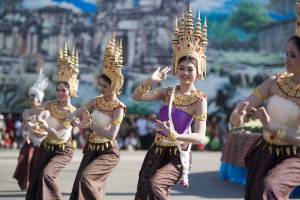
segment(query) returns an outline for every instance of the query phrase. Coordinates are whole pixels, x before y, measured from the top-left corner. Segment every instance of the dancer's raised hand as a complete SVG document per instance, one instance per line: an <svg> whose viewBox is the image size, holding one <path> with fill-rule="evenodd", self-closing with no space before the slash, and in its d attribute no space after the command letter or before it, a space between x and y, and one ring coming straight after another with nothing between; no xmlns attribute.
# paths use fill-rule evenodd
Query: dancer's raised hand
<svg viewBox="0 0 300 200"><path fill-rule="evenodd" d="M92 122L91 116L89 112L85 107L84 110L81 115L80 118L80 122L78 119L73 121L72 124L73 125L80 128L89 128L91 126Z"/></svg>
<svg viewBox="0 0 300 200"><path fill-rule="evenodd" d="M170 67L166 67L161 70L160 71L160 67L158 67L152 74L150 78L151 82L154 84L156 84L166 79L167 78L167 74L171 69Z"/></svg>
<svg viewBox="0 0 300 200"><path fill-rule="evenodd" d="M265 130L269 130L270 117L265 108L263 107L255 108L253 107L249 110L251 110L252 115L259 119L263 125L263 126Z"/></svg>
<svg viewBox="0 0 300 200"><path fill-rule="evenodd" d="M168 121L165 121L163 122L157 119L156 120L156 129L158 133L166 137L168 137L168 136L170 133L170 126Z"/></svg>
<svg viewBox="0 0 300 200"><path fill-rule="evenodd" d="M243 124L244 123L244 119L247 113L247 109L249 105L249 102L247 101L246 101L239 103L235 108L231 114L230 119L230 123L234 126L239 126Z"/></svg>

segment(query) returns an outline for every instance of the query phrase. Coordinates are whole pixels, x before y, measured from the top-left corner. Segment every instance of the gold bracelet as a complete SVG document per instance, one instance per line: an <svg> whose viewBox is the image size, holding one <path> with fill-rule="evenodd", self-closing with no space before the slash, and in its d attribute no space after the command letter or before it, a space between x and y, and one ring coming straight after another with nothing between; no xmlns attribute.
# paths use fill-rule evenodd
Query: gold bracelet
<svg viewBox="0 0 300 200"><path fill-rule="evenodd" d="M89 121L86 126L89 127L93 124L91 123L93 123L91 118L89 118Z"/></svg>
<svg viewBox="0 0 300 200"><path fill-rule="evenodd" d="M282 128L278 128L276 132L276 136L281 139L284 139L286 136L286 129Z"/></svg>
<svg viewBox="0 0 300 200"><path fill-rule="evenodd" d="M263 96L258 88L255 88L253 94L253 95L259 99L260 101L264 101L265 99L265 97Z"/></svg>
<svg viewBox="0 0 300 200"><path fill-rule="evenodd" d="M168 134L168 139L171 141L176 141L177 136L177 132L175 131L170 131L169 136Z"/></svg>
<svg viewBox="0 0 300 200"><path fill-rule="evenodd" d="M201 114L194 116L194 119L198 121L206 121L207 119L207 113L202 113L204 114Z"/></svg>
<svg viewBox="0 0 300 200"><path fill-rule="evenodd" d="M146 87L143 85L143 83L139 85L138 88L140 92L142 95L143 96L148 92L149 92L151 87L150 86Z"/></svg>
<svg viewBox="0 0 300 200"><path fill-rule="evenodd" d="M73 121L78 119L79 118L74 116L71 120L71 122L67 117L67 119L63 121L63 124L65 128L71 128L69 127L74 126L72 125Z"/></svg>
<svg viewBox="0 0 300 200"><path fill-rule="evenodd" d="M111 125L116 126L120 125L123 119L123 117L122 119L121 117L111 122Z"/></svg>

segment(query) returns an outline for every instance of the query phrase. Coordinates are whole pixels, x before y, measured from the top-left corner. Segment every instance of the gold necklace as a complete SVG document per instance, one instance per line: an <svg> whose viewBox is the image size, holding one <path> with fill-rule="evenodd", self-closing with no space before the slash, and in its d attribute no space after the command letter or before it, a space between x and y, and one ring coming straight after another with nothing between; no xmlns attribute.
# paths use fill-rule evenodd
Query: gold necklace
<svg viewBox="0 0 300 200"><path fill-rule="evenodd" d="M51 114L51 116L52 116L61 122L65 121L69 115L69 114L75 110L75 108L70 106L69 105L68 110L60 110L59 107L58 101L52 101L50 102L50 106L49 110Z"/></svg>
<svg viewBox="0 0 300 200"><path fill-rule="evenodd" d="M300 96L300 84L297 84L292 80L293 74L285 72L286 73L279 74L277 77L277 81L276 79L279 88L284 94L290 97L295 98L299 98Z"/></svg>
<svg viewBox="0 0 300 200"><path fill-rule="evenodd" d="M110 101L106 101L104 97L103 96L100 96L96 97L95 101L95 105L96 109L100 111L111 112L115 110L116 108L120 106L120 102L118 100Z"/></svg>
<svg viewBox="0 0 300 200"><path fill-rule="evenodd" d="M187 95L183 94L175 93L173 101L173 104L176 106L188 106L193 104L198 101L199 101L200 98L204 96L204 93L200 92L202 91L197 90L192 93L193 94Z"/></svg>

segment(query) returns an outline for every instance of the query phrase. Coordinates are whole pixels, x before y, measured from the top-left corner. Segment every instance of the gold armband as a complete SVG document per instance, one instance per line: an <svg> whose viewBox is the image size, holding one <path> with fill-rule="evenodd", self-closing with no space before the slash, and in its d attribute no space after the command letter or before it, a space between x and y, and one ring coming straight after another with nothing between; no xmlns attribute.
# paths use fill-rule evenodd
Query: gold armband
<svg viewBox="0 0 300 200"><path fill-rule="evenodd" d="M159 96L157 90L153 89L152 91L155 97L158 98Z"/></svg>
<svg viewBox="0 0 300 200"><path fill-rule="evenodd" d="M194 116L194 119L198 121L206 121L207 119L207 113L202 113L204 114L201 114Z"/></svg>
<svg viewBox="0 0 300 200"><path fill-rule="evenodd" d="M143 83L139 85L138 88L140 92L142 95L143 96L148 92L149 92L151 87L150 86L146 87L143 85Z"/></svg>
<svg viewBox="0 0 300 200"><path fill-rule="evenodd" d="M259 99L260 101L264 101L265 97L263 96L258 88L255 88L253 92L253 95Z"/></svg>
<svg viewBox="0 0 300 200"><path fill-rule="evenodd" d="M67 128L71 127L72 126L70 121L67 119L63 122L64 127Z"/></svg>
<svg viewBox="0 0 300 200"><path fill-rule="evenodd" d="M177 135L176 131L170 131L169 136L168 134L168 139L171 141L176 141Z"/></svg>
<svg viewBox="0 0 300 200"><path fill-rule="evenodd" d="M284 139L286 136L286 130L282 128L278 128L276 132L277 133L276 136L281 139Z"/></svg>
<svg viewBox="0 0 300 200"><path fill-rule="evenodd" d="M111 125L118 126L120 125L123 119L123 117L122 119L121 117L111 122Z"/></svg>

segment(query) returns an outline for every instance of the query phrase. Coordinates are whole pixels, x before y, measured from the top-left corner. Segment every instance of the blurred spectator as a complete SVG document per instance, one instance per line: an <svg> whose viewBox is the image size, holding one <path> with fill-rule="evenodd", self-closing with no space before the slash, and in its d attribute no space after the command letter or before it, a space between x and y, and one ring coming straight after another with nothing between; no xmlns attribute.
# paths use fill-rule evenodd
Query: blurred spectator
<svg viewBox="0 0 300 200"><path fill-rule="evenodd" d="M74 149L78 148L79 140L80 130L81 129L77 127L73 127L72 132L72 145Z"/></svg>
<svg viewBox="0 0 300 200"><path fill-rule="evenodd" d="M7 116L7 117L5 121L6 127L6 131L4 132L8 133L9 136L11 141L14 142L15 132L15 125L12 114L10 112Z"/></svg>
<svg viewBox="0 0 300 200"><path fill-rule="evenodd" d="M210 150L220 150L221 146L220 137L219 118L220 120L219 116L215 115L213 116L212 116L211 120L208 121L208 125L207 126L208 132L210 139L208 146Z"/></svg>
<svg viewBox="0 0 300 200"><path fill-rule="evenodd" d="M134 132L132 133L136 134L136 128L135 124L134 115L126 115L126 116L121 124L121 126L118 135L118 139L117 139L119 147L122 149L126 148L125 147L125 140L127 136L128 136L130 132Z"/></svg>
<svg viewBox="0 0 300 200"><path fill-rule="evenodd" d="M136 123L138 134L140 141L141 145L141 149L147 149L148 145L147 141L148 139L147 122L147 120L146 120L144 115L142 113L138 119L137 119Z"/></svg>
<svg viewBox="0 0 300 200"><path fill-rule="evenodd" d="M146 145L147 149L150 148L150 147L154 140L156 127L155 119L155 115L153 114L148 114L146 118L147 120L146 129L147 127L147 140Z"/></svg>
<svg viewBox="0 0 300 200"><path fill-rule="evenodd" d="M92 132L92 130L90 129L84 129L80 131L78 138L78 147L82 149L83 148L85 147L87 140L89 136Z"/></svg>
<svg viewBox="0 0 300 200"><path fill-rule="evenodd" d="M15 130L15 138L14 142L16 143L17 147L17 148L21 148L21 146L23 141L22 126L22 122L18 119L17 119L14 126Z"/></svg>
<svg viewBox="0 0 300 200"><path fill-rule="evenodd" d="M226 116L224 115L220 115L219 122L218 121L218 126L220 134L219 134L221 146L222 148L225 139L226 137L225 138L227 131L228 133L228 124L226 120ZM228 116L229 118L229 115Z"/></svg>
<svg viewBox="0 0 300 200"><path fill-rule="evenodd" d="M4 136L6 128L4 117L4 115L0 113L0 149L3 145Z"/></svg>
<svg viewBox="0 0 300 200"><path fill-rule="evenodd" d="M136 135L133 131L131 131L126 138L124 143L125 149L130 150L134 150L138 148L139 148L139 141Z"/></svg>
<svg viewBox="0 0 300 200"><path fill-rule="evenodd" d="M13 147L13 143L11 138L9 134L7 133L4 134L3 143L3 148L6 148L4 149L8 148L12 148Z"/></svg>

